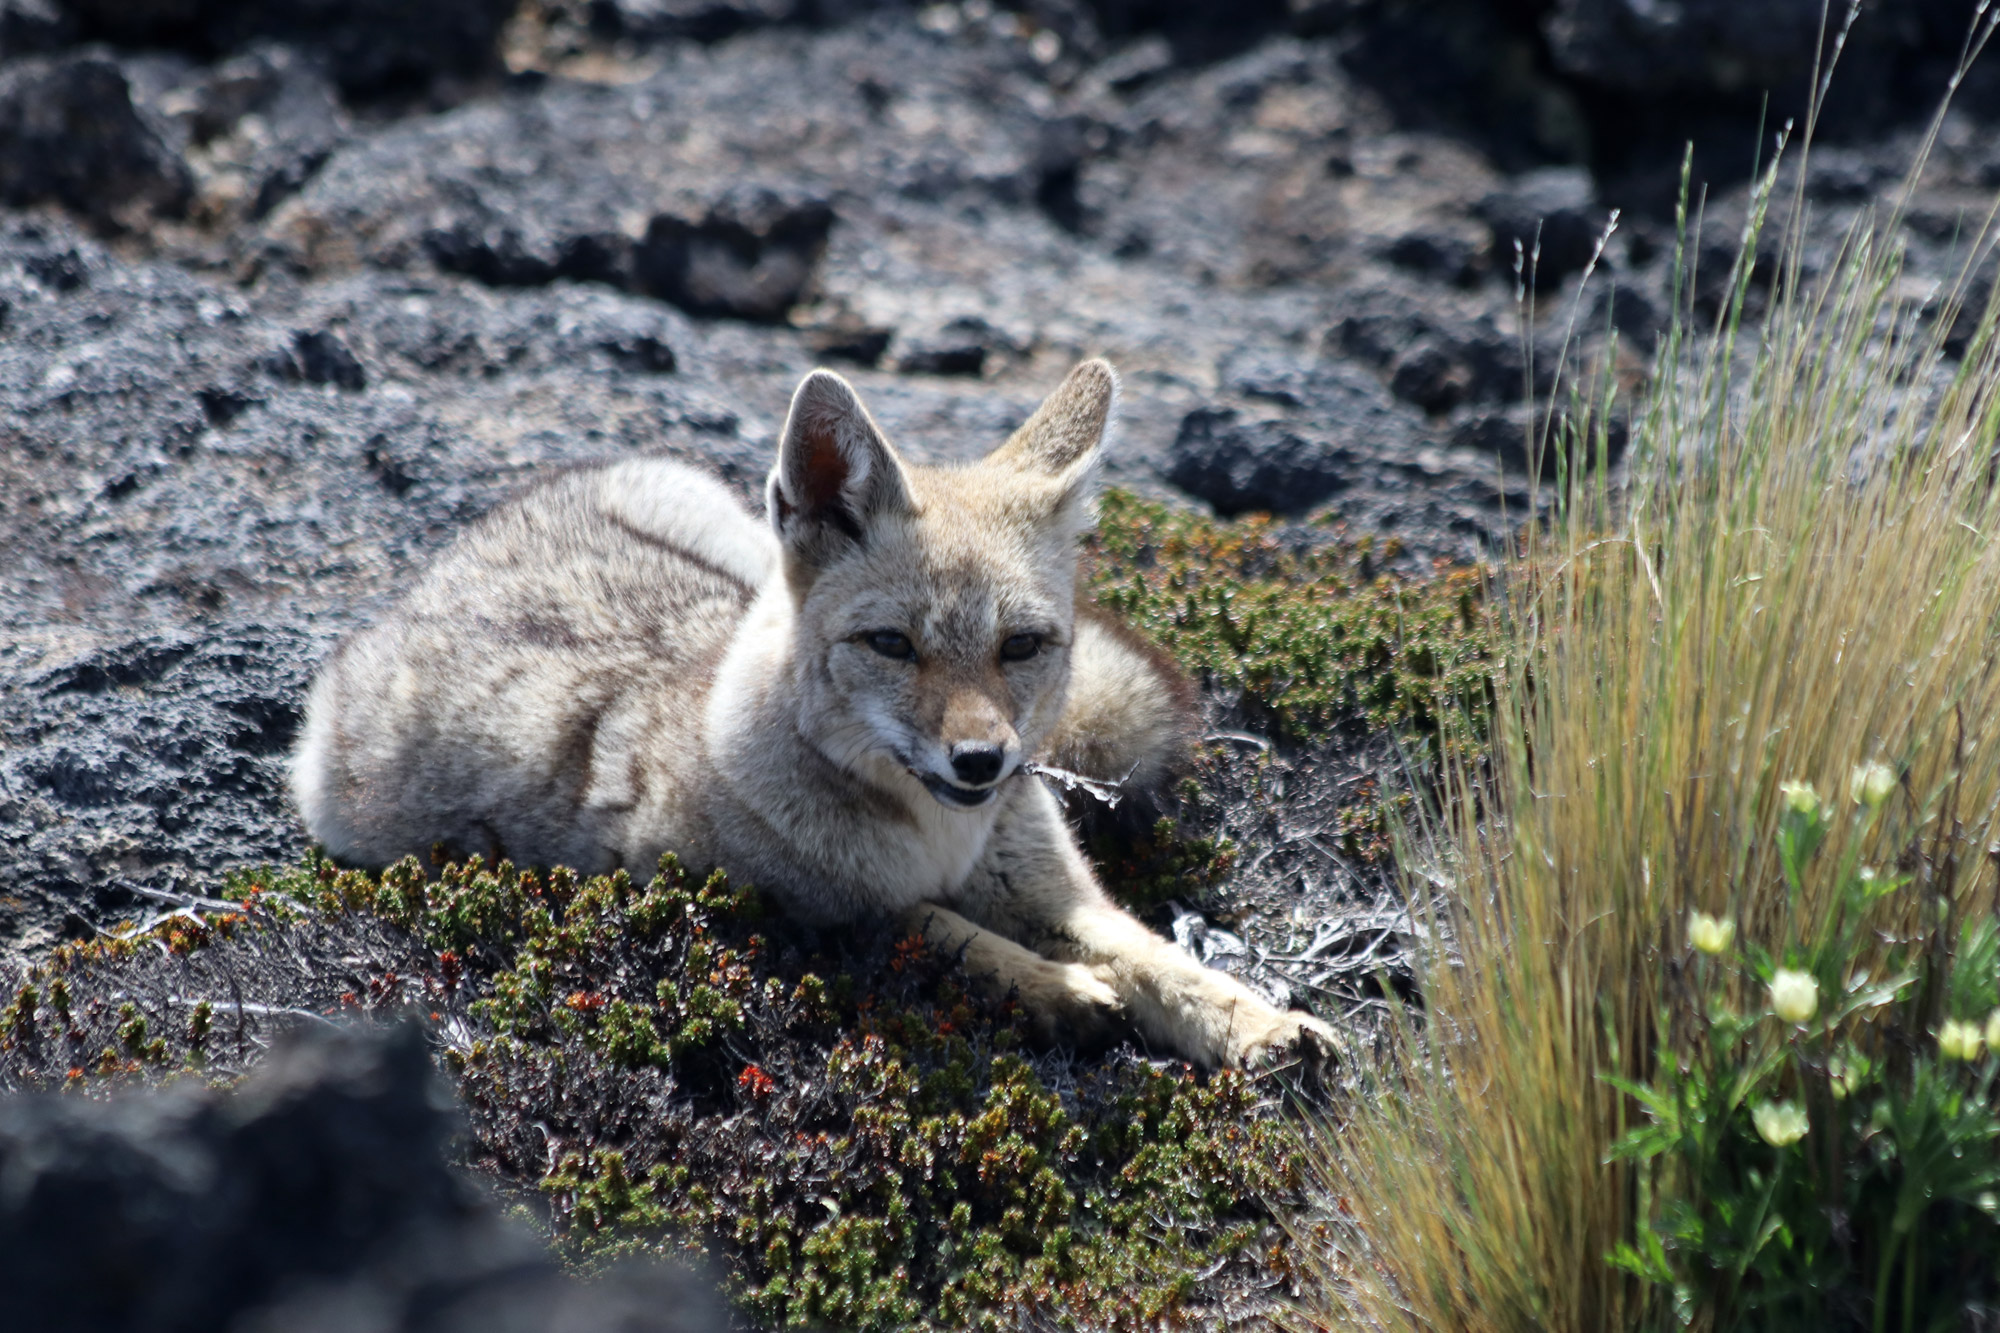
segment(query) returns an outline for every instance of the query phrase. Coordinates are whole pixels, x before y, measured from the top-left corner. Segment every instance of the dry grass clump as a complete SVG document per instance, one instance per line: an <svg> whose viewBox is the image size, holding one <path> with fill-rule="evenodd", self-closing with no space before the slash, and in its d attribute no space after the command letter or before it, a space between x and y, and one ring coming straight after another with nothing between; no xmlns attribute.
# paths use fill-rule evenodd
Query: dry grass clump
<svg viewBox="0 0 2000 1333"><path fill-rule="evenodd" d="M1982 1040L2000 985L1992 932L2000 825L2000 358L1990 311L1955 363L1942 346L1958 315L1956 297L1914 290L1903 275L1895 216L1857 224L1833 266L1803 269L1803 201L1795 201L1780 274L1760 320L1745 320L1743 265L1713 338L1689 338L1690 298L1661 346L1654 391L1633 420L1634 467L1624 496L1565 476L1563 517L1533 539L1510 606L1488 758L1448 763L1441 819L1411 843L1412 883L1440 886L1421 983L1426 1015L1404 1022L1404 1059L1346 1102L1324 1170L1327 1325L1376 1329L1595 1330L1646 1327L1956 1327L2000 1301L1996 1057ZM1753 253L1777 168L1760 188L1743 252Z"/></svg>

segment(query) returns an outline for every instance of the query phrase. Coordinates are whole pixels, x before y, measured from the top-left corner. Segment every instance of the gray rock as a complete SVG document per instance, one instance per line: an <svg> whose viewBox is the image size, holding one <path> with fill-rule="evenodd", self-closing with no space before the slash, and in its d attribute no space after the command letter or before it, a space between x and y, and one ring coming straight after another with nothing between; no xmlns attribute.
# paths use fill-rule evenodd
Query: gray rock
<svg viewBox="0 0 2000 1333"><path fill-rule="evenodd" d="M150 213L177 215L187 208L193 184L185 164L134 106L126 77L115 62L101 55L81 54L16 62L0 70L0 201L12 207L49 202L60 203L102 224L140 225Z"/></svg>
<svg viewBox="0 0 2000 1333"><path fill-rule="evenodd" d="M734 187L694 220L665 213L654 216L632 256L633 280L638 289L673 303L693 314L770 321L782 320L792 307L807 299L834 219L829 203L808 193L764 187Z"/></svg>
<svg viewBox="0 0 2000 1333"><path fill-rule="evenodd" d="M569 1279L531 1233L509 1224L445 1163L445 1148L456 1127L417 1028L387 1034L319 1029L280 1047L232 1094L195 1089L123 1095L108 1102L46 1094L0 1097L0 1282L7 1290L9 1327L24 1333L193 1333L216 1329L413 1333L473 1328L540 1333L597 1328L703 1333L726 1326L714 1299L692 1276L663 1268L630 1268L588 1286Z"/></svg>

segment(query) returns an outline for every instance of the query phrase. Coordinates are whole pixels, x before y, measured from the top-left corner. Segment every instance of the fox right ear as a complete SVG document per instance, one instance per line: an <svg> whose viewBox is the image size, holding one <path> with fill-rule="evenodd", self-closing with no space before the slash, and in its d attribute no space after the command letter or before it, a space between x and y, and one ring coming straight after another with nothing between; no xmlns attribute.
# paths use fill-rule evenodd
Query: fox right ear
<svg viewBox="0 0 2000 1333"><path fill-rule="evenodd" d="M812 565L824 564L848 544L865 544L868 523L881 513L908 506L908 493L901 464L850 385L840 376L824 369L811 372L796 389L780 443L778 459L766 486L769 519L787 550Z"/></svg>

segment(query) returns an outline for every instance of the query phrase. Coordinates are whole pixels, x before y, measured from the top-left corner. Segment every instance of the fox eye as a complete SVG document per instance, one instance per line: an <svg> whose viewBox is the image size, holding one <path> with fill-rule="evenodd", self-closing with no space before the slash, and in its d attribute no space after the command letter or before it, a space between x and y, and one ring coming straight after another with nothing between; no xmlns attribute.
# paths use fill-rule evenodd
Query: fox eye
<svg viewBox="0 0 2000 1333"><path fill-rule="evenodd" d="M916 654L912 641L903 633L890 630L869 631L862 637L871 649L882 656L899 660L915 660Z"/></svg>
<svg viewBox="0 0 2000 1333"><path fill-rule="evenodd" d="M1034 633L1020 633L1009 636L1002 644L1000 654L1004 661L1017 662L1032 658L1040 652L1042 645L1042 636Z"/></svg>

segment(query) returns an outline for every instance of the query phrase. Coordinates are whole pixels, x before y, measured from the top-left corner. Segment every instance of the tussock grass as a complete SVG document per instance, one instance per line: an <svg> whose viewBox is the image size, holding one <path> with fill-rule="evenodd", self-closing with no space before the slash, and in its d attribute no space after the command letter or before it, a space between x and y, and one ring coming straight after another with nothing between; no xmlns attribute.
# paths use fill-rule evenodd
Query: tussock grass
<svg viewBox="0 0 2000 1333"><path fill-rule="evenodd" d="M1496 674L1490 754L1447 761L1439 816L1410 839L1411 886L1433 901L1422 1018L1405 1015L1403 1064L1369 1077L1341 1109L1320 1158L1326 1205L1314 1235L1329 1258L1323 1323L1371 1329L1595 1330L1730 1322L1695 1298L1682 1308L1606 1259L1647 1229L1663 1196L1699 1197L1702 1182L1676 1177L1672 1158L1621 1160L1613 1150L1646 1117L1610 1077L1641 1085L1699 1060L1688 923L1694 910L1736 920L1742 940L1773 950L1824 937L1857 866L1900 870L1911 882L1867 904L1848 966L1876 977L1935 961L1942 976L1966 924L1994 912L2000 790L2000 363L1991 311L1955 363L1942 350L1960 298L1915 288L1904 273L1897 216L1869 217L1849 232L1835 262L1807 271L1803 199L1793 199L1771 298L1754 321L1743 313L1748 276L1739 264L1721 320L1696 337L1689 274L1648 395L1632 417L1633 466L1624 492L1563 475L1561 517L1532 537L1507 597L1493 600L1507 657ZM1848 1020L1839 1037L1904 1070L1932 1059L1949 997L1929 982ZM1791 889L1780 862L1786 782L1810 781L1826 803L1826 843ZM1876 760L1894 769L1898 790L1878 811L1848 796L1853 768ZM1600 447L1610 390L1570 412L1580 447ZM1766 1013L1762 985L1740 973L1723 983L1735 1013ZM1743 253L1753 254L1780 174L1774 165L1756 193ZM1876 1262L1865 1235L1854 1242L1856 1264ZM1881 1328L1881 1309L1843 1312Z"/></svg>

